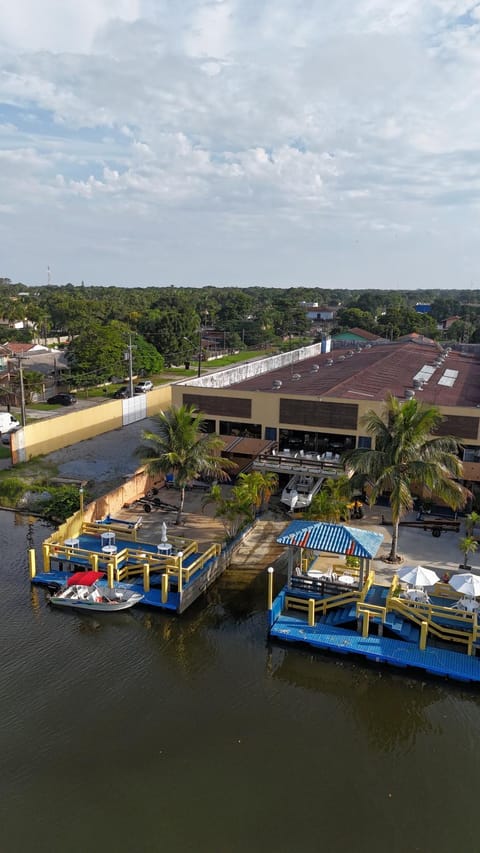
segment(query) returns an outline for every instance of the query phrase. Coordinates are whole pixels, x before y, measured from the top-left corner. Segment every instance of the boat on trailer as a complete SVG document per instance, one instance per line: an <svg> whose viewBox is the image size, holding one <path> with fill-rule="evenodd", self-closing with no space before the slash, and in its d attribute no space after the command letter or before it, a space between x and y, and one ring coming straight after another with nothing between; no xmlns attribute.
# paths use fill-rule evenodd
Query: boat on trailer
<svg viewBox="0 0 480 853"><path fill-rule="evenodd" d="M293 510L296 508L301 509L307 507L311 504L313 498L320 490L324 477L317 478L315 477L296 473L288 482L282 492L281 501Z"/></svg>
<svg viewBox="0 0 480 853"><path fill-rule="evenodd" d="M144 595L131 590L118 587L110 588L104 581L104 574L100 572L89 571L87 572L77 572L71 575L66 584L57 591L50 595L49 601L52 605L67 607L84 611L107 612L112 612L129 609L143 599Z"/></svg>

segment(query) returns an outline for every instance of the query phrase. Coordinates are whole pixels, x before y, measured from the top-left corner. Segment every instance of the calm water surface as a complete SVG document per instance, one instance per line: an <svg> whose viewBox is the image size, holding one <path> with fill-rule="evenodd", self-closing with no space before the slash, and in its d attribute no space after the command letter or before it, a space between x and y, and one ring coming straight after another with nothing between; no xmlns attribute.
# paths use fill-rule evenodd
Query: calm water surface
<svg viewBox="0 0 480 853"><path fill-rule="evenodd" d="M2 768L0 787L0 847L1 853L119 851L187 851L211 853L317 851L476 853L480 850L479 775L480 690L399 676L399 673L267 643L264 578L240 593L237 579L226 574L207 596L180 619L142 609L99 618L50 609L43 590L29 588L26 554L29 534L38 547L48 531L37 523L32 528L12 513L0 513L1 568L0 629L2 647L0 737Z"/></svg>

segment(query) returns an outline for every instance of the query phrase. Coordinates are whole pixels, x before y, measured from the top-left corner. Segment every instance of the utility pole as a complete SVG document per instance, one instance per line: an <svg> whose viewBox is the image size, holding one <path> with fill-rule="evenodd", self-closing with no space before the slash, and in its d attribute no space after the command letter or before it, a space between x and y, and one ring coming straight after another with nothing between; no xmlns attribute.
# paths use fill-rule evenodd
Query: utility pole
<svg viewBox="0 0 480 853"><path fill-rule="evenodd" d="M26 416L25 395L23 373L23 367L22 363L21 356L18 356L19 370L20 385L21 403L21 415L22 427L25 427L26 423Z"/></svg>
<svg viewBox="0 0 480 853"><path fill-rule="evenodd" d="M197 376L199 377L201 376L201 372L202 350L202 328L200 324L199 333L198 358L198 369Z"/></svg>
<svg viewBox="0 0 480 853"><path fill-rule="evenodd" d="M133 362L132 349L133 351L131 333L129 333L129 342L127 348L126 358L128 359L128 365L129 377L128 381L129 393L129 397L134 397L133 384Z"/></svg>

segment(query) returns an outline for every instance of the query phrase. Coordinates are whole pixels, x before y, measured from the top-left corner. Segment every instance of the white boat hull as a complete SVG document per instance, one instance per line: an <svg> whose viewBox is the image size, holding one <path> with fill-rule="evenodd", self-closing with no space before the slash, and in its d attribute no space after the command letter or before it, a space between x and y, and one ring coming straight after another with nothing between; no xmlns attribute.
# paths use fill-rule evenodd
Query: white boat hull
<svg viewBox="0 0 480 853"><path fill-rule="evenodd" d="M58 593L51 595L49 601L53 605L91 612L114 612L129 609L143 599L143 595L129 590L124 590L117 587L113 589L98 587L93 588L72 586L62 590Z"/></svg>

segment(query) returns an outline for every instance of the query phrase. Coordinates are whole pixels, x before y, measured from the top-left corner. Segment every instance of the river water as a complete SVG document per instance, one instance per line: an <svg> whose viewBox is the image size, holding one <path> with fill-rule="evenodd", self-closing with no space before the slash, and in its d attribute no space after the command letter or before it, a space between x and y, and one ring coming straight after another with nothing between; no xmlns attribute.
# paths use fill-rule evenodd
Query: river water
<svg viewBox="0 0 480 853"><path fill-rule="evenodd" d="M4 853L88 853L98 851L186 851L211 853L317 851L475 853L480 850L478 795L480 690L369 667L361 663L268 643L264 577L243 591L236 578L226 573L200 602L180 618L142 609L106 617L56 611L48 606L44 591L29 587L26 553L30 537L39 546L48 529L7 512L0 512L1 562L0 635L2 648L0 738L2 769L0 785L0 850Z"/></svg>

